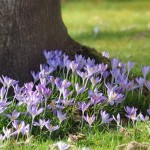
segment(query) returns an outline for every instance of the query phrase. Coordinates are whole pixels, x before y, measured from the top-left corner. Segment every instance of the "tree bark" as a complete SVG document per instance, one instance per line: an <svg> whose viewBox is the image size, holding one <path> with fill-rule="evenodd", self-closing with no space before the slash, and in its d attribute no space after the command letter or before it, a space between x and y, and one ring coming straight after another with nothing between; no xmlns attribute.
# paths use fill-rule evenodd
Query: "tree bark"
<svg viewBox="0 0 150 150"><path fill-rule="evenodd" d="M6 75L10 77L23 82L32 79L30 74L31 70L35 70L35 71L39 70L39 65L44 62L43 51L44 49L51 50L61 49L66 53L72 58L76 54L82 54L89 51L91 56L93 57L97 56L96 50L92 49L92 50L86 47L79 44L70 38L68 34L67 29L64 24L61 15L61 9L60 0L1 0L0 3L0 75Z"/></svg>

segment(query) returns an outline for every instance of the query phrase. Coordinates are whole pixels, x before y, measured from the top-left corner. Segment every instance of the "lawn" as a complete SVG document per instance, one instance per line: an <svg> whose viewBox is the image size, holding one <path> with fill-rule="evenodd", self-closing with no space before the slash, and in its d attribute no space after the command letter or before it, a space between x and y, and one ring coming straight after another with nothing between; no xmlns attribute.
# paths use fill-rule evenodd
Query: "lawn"
<svg viewBox="0 0 150 150"><path fill-rule="evenodd" d="M83 150L82 148L86 147L91 149L90 150L117 150L124 150L124 148L128 146L135 141L139 143L140 146L137 146L135 150L150 150L146 148L143 147L147 147L148 143L150 143L150 122L145 122L147 123L138 123L134 128L129 127L123 128L126 130L118 130L120 131L111 130L103 132L97 132L94 134L93 134L90 132L84 135L86 135L86 139L78 141L75 145L75 146L79 148L75 149L68 149L71 150ZM10 149L18 150L22 149L20 150L49 150L47 149L54 150L49 148L51 148L54 141L53 141L50 139L49 139L45 142L38 141L33 139L32 142L29 143L24 145L17 145L8 142L7 146L5 148L6 150ZM68 143L67 140L67 136L64 140L64 142ZM85 149L85 150L89 150L89 149ZM66 149L61 149L64 150Z"/></svg>
<svg viewBox="0 0 150 150"><path fill-rule="evenodd" d="M68 0L68 2L63 3L62 7L62 11L63 19L68 29L70 35L77 41L85 45L96 48L99 52L105 51L109 52L111 57L116 57L120 59L125 62L130 61L136 62L137 66L141 68L141 65L150 65L150 6L150 0L123 0L119 1L101 0ZM99 28L99 33L95 36L94 32L94 28Z"/></svg>
<svg viewBox="0 0 150 150"><path fill-rule="evenodd" d="M0 80L4 87L0 89L1 99L7 99L8 90L10 86L4 82L10 80L11 85L16 91L14 98L8 97L8 103L4 102L0 102L2 107L0 111L4 112L0 117L0 129L2 133L0 136L0 149L31 150L44 150L49 149L53 150L52 145L60 140L73 145L73 150L122 150L132 148L139 150L148 150L150 139L150 121L147 116L150 115L150 95L149 91L150 87L150 81L148 81L150 74L146 77L148 67L145 67L145 74L144 81L141 85L141 78L134 79L129 74L132 63L128 63L127 71L123 73L126 69L126 65L121 67L117 64L110 72L112 78L106 73L107 65L100 64L96 65L90 60L75 58L76 62L67 60L68 59L64 54L62 58L60 51L50 52L45 51L44 54L47 59L47 66L40 66L40 73L35 74L32 72L34 83L25 84L23 88L18 88L14 80L2 78ZM96 48L99 52L108 51L111 58L115 57L126 63L129 61L135 62L136 66L131 73L137 76L142 75L141 71L141 67L145 65L150 66L150 4L149 0L66 0L62 4L62 13L64 21L72 38L85 45ZM69 134L73 134L77 138L75 142L68 142L68 138ZM81 65L83 60L83 65L78 71L79 63L74 71L78 59ZM95 117L92 122L92 117L87 119L88 114ZM53 70L49 71L53 65L57 67ZM122 119L116 118L119 112ZM33 133L34 136L28 139L28 136ZM15 120L20 118L21 123ZM4 108L9 105L9 110ZM117 60L113 58L113 62L117 62ZM42 118L43 123L38 122ZM10 130L11 123L13 130ZM22 142L27 138L26 143ZM6 138L5 142L2 141Z"/></svg>

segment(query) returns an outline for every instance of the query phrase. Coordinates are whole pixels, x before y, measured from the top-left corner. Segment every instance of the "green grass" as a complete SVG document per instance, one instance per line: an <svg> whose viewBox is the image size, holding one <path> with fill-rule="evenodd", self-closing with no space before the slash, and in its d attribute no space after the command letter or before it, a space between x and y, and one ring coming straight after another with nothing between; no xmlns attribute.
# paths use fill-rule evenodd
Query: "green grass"
<svg viewBox="0 0 150 150"><path fill-rule="evenodd" d="M64 22L68 29L70 35L77 41L81 43L89 46L94 47L100 52L104 51L108 51L111 57L116 57L120 59L124 62L131 61L135 62L140 69L141 65L150 65L150 8L150 1L146 0L131 0L133 1L127 0L118 1L90 0L74 0L72 1L68 1L67 3L63 3L62 8L62 13ZM99 26L100 30L99 34L94 39L94 34L93 30L95 26Z"/></svg>
<svg viewBox="0 0 150 150"><path fill-rule="evenodd" d="M93 150L116 150L116 148L118 145L125 144L129 143L133 141L136 141L140 143L145 142L150 143L149 135L148 131L148 127L150 127L148 122L144 124L139 123L136 127L132 128L131 127L127 128L126 127L126 132L119 131L115 130L109 130L105 132L96 132L96 134L89 134L87 140L79 143L83 146L82 147L86 145L87 146L91 148Z"/></svg>
<svg viewBox="0 0 150 150"><path fill-rule="evenodd" d="M94 132L96 133L91 133L90 129L89 132L86 132L86 139L84 140L80 140L74 145L80 149L84 147L88 147L92 150L116 150L116 147L123 144L128 144L135 141L141 144L142 143L150 143L150 122L141 123L139 122L138 124L133 127L126 127L125 130L127 130L123 132L119 130L106 130L102 132L96 131ZM45 142L43 142L35 140L23 146L24 145L16 145L11 142L10 144L9 141L6 147L3 147L4 150L13 149L18 150L22 149L23 150L45 150L49 148L52 144L53 142L49 139ZM142 150L142 148L140 149L141 148L137 149L135 150ZM64 138L65 143L67 140L67 136L65 141L65 139Z"/></svg>

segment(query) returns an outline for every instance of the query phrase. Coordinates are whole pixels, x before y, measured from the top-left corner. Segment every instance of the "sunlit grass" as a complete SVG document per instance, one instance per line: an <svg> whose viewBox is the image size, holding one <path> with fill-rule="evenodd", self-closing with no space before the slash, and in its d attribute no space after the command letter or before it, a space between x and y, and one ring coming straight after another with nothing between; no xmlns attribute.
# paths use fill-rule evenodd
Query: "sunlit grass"
<svg viewBox="0 0 150 150"><path fill-rule="evenodd" d="M92 150L116 150L116 147L123 144L128 144L135 141L141 144L144 143L150 143L150 126L149 124L150 122L141 123L139 122L138 124L133 127L129 127L124 128L125 130L125 131L114 129L108 130L102 131L104 132L95 131L95 133L86 132L86 138L83 140L79 140L74 146L78 147L78 149L82 149L84 147L88 147ZM18 150L22 149L23 150L43 150L51 148L54 141L51 141L51 139L49 139L45 142L38 141L33 139L33 141L27 144L23 145L16 145L12 143L7 142L9 143L5 146L7 147L3 147L4 150L13 149ZM65 140L64 138L64 142L68 143L67 140L67 136ZM139 150L142 150L142 148L140 149L139 147Z"/></svg>
<svg viewBox="0 0 150 150"><path fill-rule="evenodd" d="M132 141L136 141L140 143L145 142L149 143L150 142L148 130L149 124L148 122L146 123L139 123L138 126L136 126L133 128L130 127L126 128L126 132L123 133L121 130L114 130L102 132L98 132L95 134L94 135L92 134L90 135L89 133L87 140L85 141L79 142L80 146L85 146L89 147L93 150L116 150L116 147L119 145L123 144L127 144L131 142Z"/></svg>
<svg viewBox="0 0 150 150"><path fill-rule="evenodd" d="M62 13L64 21L68 29L70 35L76 40L84 44L89 46L94 47L100 52L104 51L108 51L112 57L117 57L125 62L130 61L136 62L139 69L141 65L150 65L150 19L149 21L150 15L150 2L146 0L142 0L124 1L108 1L96 0L92 1L88 0L82 0L80 1L68 1L67 3L63 3L62 9ZM93 29L97 26L99 27L100 31L96 37L94 37L94 33Z"/></svg>

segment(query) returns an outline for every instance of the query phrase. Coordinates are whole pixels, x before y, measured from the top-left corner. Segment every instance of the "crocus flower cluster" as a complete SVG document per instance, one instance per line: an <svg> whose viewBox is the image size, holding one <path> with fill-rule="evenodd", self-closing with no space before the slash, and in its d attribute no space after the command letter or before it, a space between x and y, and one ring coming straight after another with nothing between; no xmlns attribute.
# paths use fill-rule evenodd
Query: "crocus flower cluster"
<svg viewBox="0 0 150 150"><path fill-rule="evenodd" d="M108 65L103 63L96 64L94 59L86 58L81 55L75 55L75 59L71 61L67 55L58 50L49 52L45 50L44 53L47 63L45 64L41 64L38 72L31 71L31 75L33 76L33 81L26 83L21 87L19 86L19 82L4 76L0 77L0 120L2 117L5 125L1 128L0 126L0 141L9 140L12 136L18 140L20 136L29 138L32 135L37 134L36 130L40 130L39 134L51 135L53 132L58 133L62 132L65 130L75 128L71 126L71 122L79 127L76 129L80 130L87 125L91 128L96 124L104 126L116 122L117 126L121 126L122 117L126 117L126 119L134 123L139 120L145 121L149 119L150 113L150 107L145 104L145 111L141 110L132 105L125 105L129 103L129 95L133 102L134 98L139 101L142 96L147 99L150 93L150 81L148 78L150 71L150 66L144 66L142 69L142 77L130 78L131 71L135 63L129 62L126 64L121 63L118 59L115 58L111 60L112 69L108 69ZM110 56L106 52L101 53L106 57ZM148 94L144 97L143 92ZM116 112L118 113L116 117Z"/></svg>

